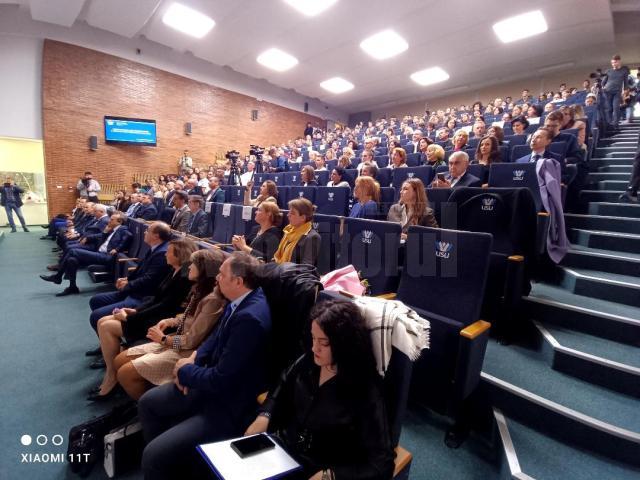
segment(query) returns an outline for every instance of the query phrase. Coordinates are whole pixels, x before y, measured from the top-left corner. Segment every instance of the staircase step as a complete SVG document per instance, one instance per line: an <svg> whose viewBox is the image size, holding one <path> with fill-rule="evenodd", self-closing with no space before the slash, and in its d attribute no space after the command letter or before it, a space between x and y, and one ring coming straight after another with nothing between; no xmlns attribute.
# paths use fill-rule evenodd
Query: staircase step
<svg viewBox="0 0 640 480"><path fill-rule="evenodd" d="M621 202L618 197L625 192L621 191L593 190L581 190L580 193L580 198L584 203L593 202L608 202L612 203Z"/></svg>
<svg viewBox="0 0 640 480"><path fill-rule="evenodd" d="M630 175L625 172L595 172L589 173L588 177L588 181L592 183L603 181L621 181L628 182Z"/></svg>
<svg viewBox="0 0 640 480"><path fill-rule="evenodd" d="M487 348L481 376L481 392L486 394L494 406L509 416L562 441L640 468L640 400L576 378L550 368L548 358L552 352L541 343L531 346L512 344L508 346L501 345L490 338Z"/></svg>
<svg viewBox="0 0 640 480"><path fill-rule="evenodd" d="M628 234L616 232L612 232L574 228L569 231L569 238L573 245L577 244L589 247L613 251L626 252L631 253L640 252L640 235Z"/></svg>
<svg viewBox="0 0 640 480"><path fill-rule="evenodd" d="M637 146L623 146L609 147L606 146L602 147L596 147L594 155L597 158L603 157L610 158L618 158L633 157L637 150Z"/></svg>
<svg viewBox="0 0 640 480"><path fill-rule="evenodd" d="M606 478L620 480L637 480L640 470L632 466L596 455L586 450L563 443L503 414L499 409L494 409L494 414L505 453L511 467L510 478L521 479L565 480L569 479L598 480Z"/></svg>
<svg viewBox="0 0 640 480"><path fill-rule="evenodd" d="M631 173L632 173L633 167L630 163L629 165L608 165L602 166L597 168L597 172L623 173L627 175L627 178L629 178Z"/></svg>
<svg viewBox="0 0 640 480"><path fill-rule="evenodd" d="M581 268L558 266L556 271L557 277L554 282L571 292L579 295L591 297L632 306L636 307L640 307L640 278L624 275Z"/></svg>
<svg viewBox="0 0 640 480"><path fill-rule="evenodd" d="M638 144L638 139L636 135L636 138L626 139L600 139L599 143L598 148L616 147L627 148L636 148L637 150Z"/></svg>
<svg viewBox="0 0 640 480"><path fill-rule="evenodd" d="M545 322L623 343L640 346L640 308L602 300L588 296L577 295L559 286L548 283L535 283L529 296L524 298L524 310L529 319L543 319Z"/></svg>
<svg viewBox="0 0 640 480"><path fill-rule="evenodd" d="M575 228L610 231L626 233L640 234L640 219L617 216L603 216L576 214L565 213L565 222L568 228ZM613 194L616 192L607 192Z"/></svg>
<svg viewBox="0 0 640 480"><path fill-rule="evenodd" d="M633 132L630 132L626 133L619 133L608 137L604 137L599 139L601 141L637 141L638 139L638 134Z"/></svg>
<svg viewBox="0 0 640 480"><path fill-rule="evenodd" d="M640 347L623 344L558 327L545 325L541 322L533 321L542 341L546 342L543 348L551 348L552 352L549 358L550 365L553 369L594 384L602 386L640 399Z"/></svg>
<svg viewBox="0 0 640 480"><path fill-rule="evenodd" d="M605 180L594 182L588 184L587 188L592 189L604 191L617 191L615 192L623 191L626 189L629 183L628 175L626 179L618 180Z"/></svg>
<svg viewBox="0 0 640 480"><path fill-rule="evenodd" d="M596 271L625 275L633 277L640 278L640 254L634 253L621 253L578 245L573 245L562 260L561 265L571 268L584 268Z"/></svg>
<svg viewBox="0 0 640 480"><path fill-rule="evenodd" d="M588 214L593 215L614 216L621 217L640 218L640 204L632 204L609 202L591 202L588 206Z"/></svg>
<svg viewBox="0 0 640 480"><path fill-rule="evenodd" d="M594 157L589 160L589 164L590 168L595 169L606 166L612 166L614 165L619 166L623 166L632 167L634 161L632 157L616 158L596 158Z"/></svg>

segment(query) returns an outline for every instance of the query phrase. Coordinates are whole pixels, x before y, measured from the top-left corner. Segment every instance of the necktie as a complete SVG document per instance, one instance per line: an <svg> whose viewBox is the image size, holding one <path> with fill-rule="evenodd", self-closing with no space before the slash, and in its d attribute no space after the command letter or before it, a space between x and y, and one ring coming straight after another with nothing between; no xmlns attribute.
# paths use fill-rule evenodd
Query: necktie
<svg viewBox="0 0 640 480"><path fill-rule="evenodd" d="M532 162L534 162L534 163L538 161L541 157L540 155L536 154L532 156Z"/></svg>

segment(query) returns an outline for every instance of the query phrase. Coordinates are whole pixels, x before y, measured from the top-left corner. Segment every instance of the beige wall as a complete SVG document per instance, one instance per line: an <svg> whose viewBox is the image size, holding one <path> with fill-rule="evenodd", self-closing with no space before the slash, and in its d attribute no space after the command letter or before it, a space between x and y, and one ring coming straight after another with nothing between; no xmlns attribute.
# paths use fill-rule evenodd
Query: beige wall
<svg viewBox="0 0 640 480"><path fill-rule="evenodd" d="M569 88L574 87L581 88L582 82L596 67L588 68L533 76L527 79L489 86L475 90L470 90L453 95L439 98L427 99L417 102L389 107L384 109L372 111L372 118L388 117L393 115L400 116L407 114L423 114L426 102L431 111L452 106L457 107L462 104L469 105L478 100L485 104L497 97L511 96L515 99L520 97L522 89L527 88L536 96L542 91L552 90L556 91L561 83L566 83Z"/></svg>

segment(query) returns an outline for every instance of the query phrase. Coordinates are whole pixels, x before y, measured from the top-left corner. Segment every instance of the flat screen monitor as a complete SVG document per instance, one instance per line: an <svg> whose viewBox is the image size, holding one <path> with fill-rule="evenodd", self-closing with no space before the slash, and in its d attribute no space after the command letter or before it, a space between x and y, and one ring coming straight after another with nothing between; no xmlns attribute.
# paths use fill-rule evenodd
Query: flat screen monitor
<svg viewBox="0 0 640 480"><path fill-rule="evenodd" d="M109 116L104 116L105 140L107 143L151 146L156 146L156 121L152 120Z"/></svg>

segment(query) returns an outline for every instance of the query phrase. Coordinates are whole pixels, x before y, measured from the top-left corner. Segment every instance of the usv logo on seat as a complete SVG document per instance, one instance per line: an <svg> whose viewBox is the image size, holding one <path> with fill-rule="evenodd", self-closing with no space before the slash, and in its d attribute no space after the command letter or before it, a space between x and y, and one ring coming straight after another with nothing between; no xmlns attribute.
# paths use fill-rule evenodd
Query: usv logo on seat
<svg viewBox="0 0 640 480"><path fill-rule="evenodd" d="M328 195L328 201L333 202L334 200L334 194L333 192L329 192Z"/></svg>
<svg viewBox="0 0 640 480"><path fill-rule="evenodd" d="M523 181L525 172L524 170L514 170L513 173L513 180L516 181Z"/></svg>
<svg viewBox="0 0 640 480"><path fill-rule="evenodd" d="M415 174L414 172L408 172L407 174L407 178L413 178Z"/></svg>
<svg viewBox="0 0 640 480"><path fill-rule="evenodd" d="M369 230L364 230L362 233L362 243L371 244L373 239L373 232Z"/></svg>
<svg viewBox="0 0 640 480"><path fill-rule="evenodd" d="M435 244L436 249L435 253L436 257L446 259L450 258L450 255L453 250L453 244L451 243L441 241L437 241Z"/></svg>
<svg viewBox="0 0 640 480"><path fill-rule="evenodd" d="M496 198L483 198L482 201L481 210L486 211L493 211L496 202Z"/></svg>
<svg viewBox="0 0 640 480"><path fill-rule="evenodd" d="M317 222L313 222L312 224L312 228L317 231L319 226L319 223Z"/></svg>

